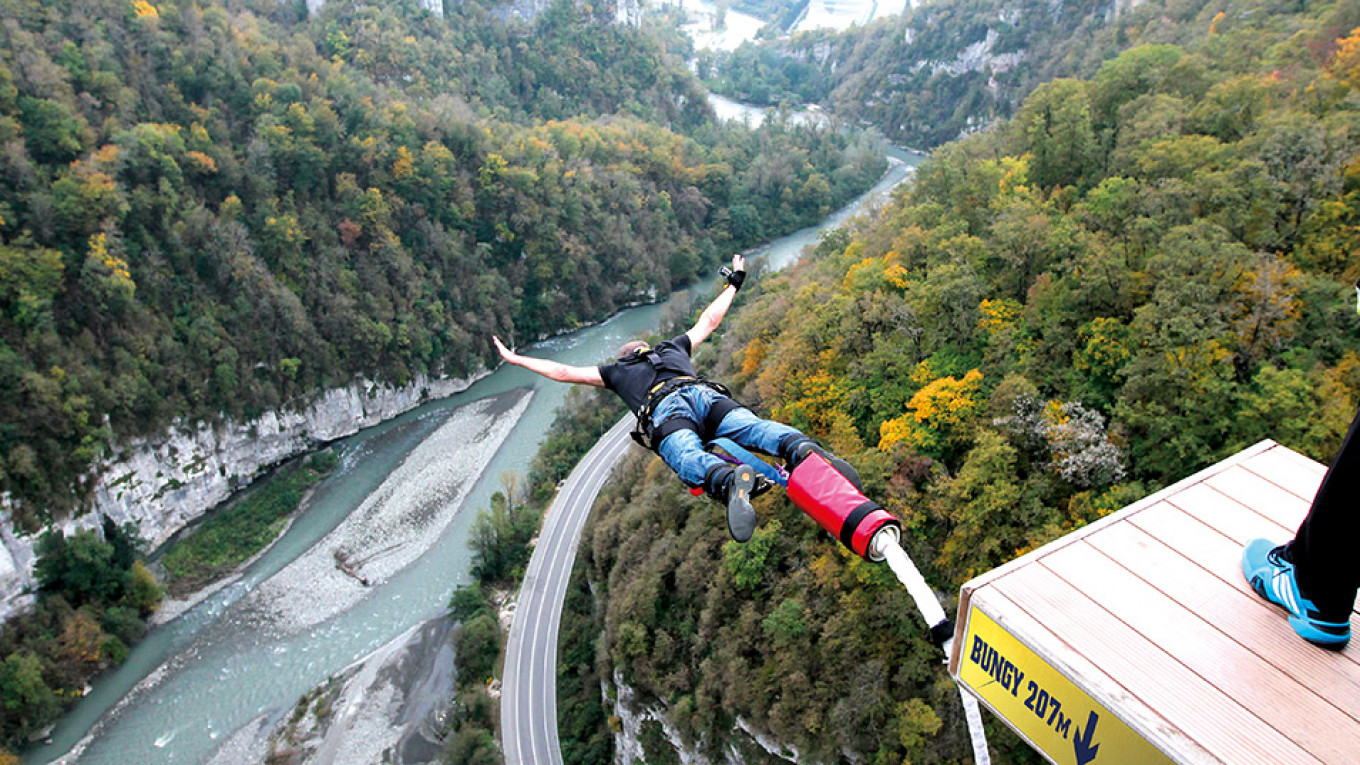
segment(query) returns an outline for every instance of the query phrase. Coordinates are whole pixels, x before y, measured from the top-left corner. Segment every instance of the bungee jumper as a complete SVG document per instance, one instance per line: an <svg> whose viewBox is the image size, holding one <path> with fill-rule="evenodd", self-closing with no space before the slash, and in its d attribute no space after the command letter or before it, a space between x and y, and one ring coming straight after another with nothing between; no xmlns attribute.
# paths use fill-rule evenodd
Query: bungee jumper
<svg viewBox="0 0 1360 765"><path fill-rule="evenodd" d="M614 363L585 368L518 354L493 335L496 349L504 360L556 381L608 388L622 399L637 418L634 440L658 454L686 485L724 504L729 532L738 543L751 539L757 521L750 499L772 484L758 473L768 467L739 448L753 449L783 460L788 468L779 470L774 482L787 484L792 501L855 552L874 561L883 559L871 540L886 528L896 543L900 522L862 494L862 483L854 468L794 427L759 417L733 398L725 386L698 376L692 365L692 352L718 328L746 278L744 257L738 253L721 272L727 283L688 331L653 348L643 341L631 341L620 348ZM706 449L715 441L745 455L748 459L724 459Z"/></svg>
<svg viewBox="0 0 1360 765"><path fill-rule="evenodd" d="M790 425L760 418L732 397L725 386L698 376L691 362L692 351L718 328L746 278L744 257L738 253L721 273L728 282L688 331L653 348L639 340L621 346L613 363L591 367L574 366L515 353L493 334L493 342L504 361L556 381L606 388L621 397L637 418L633 439L658 455L694 493L705 493L725 506L728 531L737 543L750 540L757 522L750 498L776 484L786 487L791 502L857 555L873 562L885 561L918 607L934 643L949 654L955 630L935 594L901 545L901 523L863 493L861 478L851 465ZM977 765L989 765L990 759L977 700L959 689ZM745 450L751 449L782 459L784 466L771 465ZM724 457L709 450L716 445L728 454Z"/></svg>

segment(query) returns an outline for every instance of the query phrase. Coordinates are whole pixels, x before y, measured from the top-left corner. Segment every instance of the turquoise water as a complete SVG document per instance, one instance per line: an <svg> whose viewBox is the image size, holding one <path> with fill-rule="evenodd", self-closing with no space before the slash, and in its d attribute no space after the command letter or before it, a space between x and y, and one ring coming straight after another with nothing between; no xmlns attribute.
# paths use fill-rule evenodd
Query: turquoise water
<svg viewBox="0 0 1360 765"><path fill-rule="evenodd" d="M236 730L257 717L289 709L302 694L331 675L443 609L451 590L468 581L467 533L478 509L487 506L504 470L525 472L569 386L550 383L521 368L503 366L464 392L427 405L340 442L341 465L319 485L307 507L277 544L246 570L242 578L172 622L151 632L119 670L99 679L93 692L61 719L49 742L24 754L24 763L46 763L60 758L94 729L94 736L78 759L79 763L201 763ZM235 603L314 545L358 507L458 406L517 389L532 390L534 398L435 546L417 562L376 587L362 604L304 632L279 641L242 627ZM622 342L656 329L665 310L688 315L690 294L682 291L669 304L630 308L602 324L540 343L525 352L575 365L591 365L605 360ZM839 225L864 205L906 178L917 159L894 151L899 160L874 190L818 225L780 239L749 255L776 270L787 266L825 230ZM154 674L158 681L109 713L142 679Z"/></svg>

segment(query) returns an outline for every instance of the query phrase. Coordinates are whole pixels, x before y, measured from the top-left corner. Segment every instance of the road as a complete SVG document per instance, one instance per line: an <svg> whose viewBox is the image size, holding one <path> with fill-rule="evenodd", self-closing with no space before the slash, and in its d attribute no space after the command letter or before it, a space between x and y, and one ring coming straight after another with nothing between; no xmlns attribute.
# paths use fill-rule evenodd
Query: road
<svg viewBox="0 0 1360 765"><path fill-rule="evenodd" d="M507 765L562 764L557 725L556 686L557 646L561 613L580 535L596 497L615 465L632 443L628 435L634 420L630 413L609 430L578 464L563 485L549 509L522 586L507 645L501 703L502 746Z"/></svg>

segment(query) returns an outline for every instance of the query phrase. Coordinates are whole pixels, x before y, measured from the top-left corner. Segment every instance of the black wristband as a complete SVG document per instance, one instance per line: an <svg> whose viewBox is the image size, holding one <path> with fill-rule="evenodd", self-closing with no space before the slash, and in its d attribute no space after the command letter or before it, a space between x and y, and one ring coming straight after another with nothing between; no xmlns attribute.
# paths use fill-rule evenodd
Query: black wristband
<svg viewBox="0 0 1360 765"><path fill-rule="evenodd" d="M730 268L725 266L720 271L720 275L725 277L729 285L735 288L739 291L743 285L746 275L744 270L738 271L734 271Z"/></svg>

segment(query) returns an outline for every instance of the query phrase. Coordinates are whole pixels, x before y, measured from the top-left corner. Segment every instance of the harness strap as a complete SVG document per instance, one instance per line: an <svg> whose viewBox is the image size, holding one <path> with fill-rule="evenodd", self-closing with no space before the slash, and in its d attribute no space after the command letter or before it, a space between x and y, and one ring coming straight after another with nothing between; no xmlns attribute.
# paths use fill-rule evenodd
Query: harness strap
<svg viewBox="0 0 1360 765"><path fill-rule="evenodd" d="M631 435L635 442L653 452L667 436L678 430L686 429L695 432L705 443L715 436L723 418L734 409L743 407L740 403L731 398L731 391L721 384L690 376L681 376L666 380L653 386L646 401L635 413L637 423ZM669 395L690 385L703 385L710 388L723 397L714 401L702 424L686 417L674 417L654 426L651 421L656 406Z"/></svg>
<svg viewBox="0 0 1360 765"><path fill-rule="evenodd" d="M735 409L743 408L741 404L733 399L726 397L714 400L702 424L701 438L706 442L713 440L717 435L720 426L724 418Z"/></svg>
<svg viewBox="0 0 1360 765"><path fill-rule="evenodd" d="M693 420L683 417L674 417L652 428L651 441L657 447L671 434L680 430L690 430L696 433L702 440L703 436L699 426Z"/></svg>

